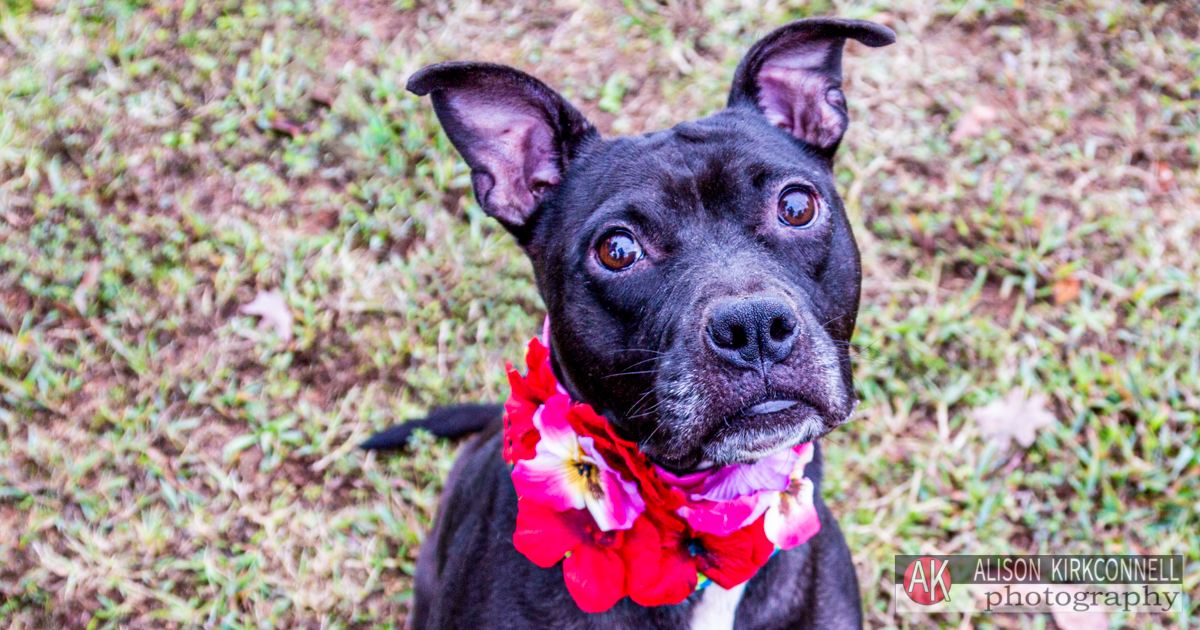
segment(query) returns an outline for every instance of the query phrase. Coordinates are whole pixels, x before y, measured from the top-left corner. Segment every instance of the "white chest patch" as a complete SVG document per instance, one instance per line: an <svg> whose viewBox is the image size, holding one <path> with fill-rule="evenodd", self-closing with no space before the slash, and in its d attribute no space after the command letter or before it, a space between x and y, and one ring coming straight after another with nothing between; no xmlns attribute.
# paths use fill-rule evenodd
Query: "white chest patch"
<svg viewBox="0 0 1200 630"><path fill-rule="evenodd" d="M735 618L736 610L746 587L746 583L742 583L732 589L727 590L716 584L711 584L704 589L701 599L693 608L690 630L732 630Z"/></svg>

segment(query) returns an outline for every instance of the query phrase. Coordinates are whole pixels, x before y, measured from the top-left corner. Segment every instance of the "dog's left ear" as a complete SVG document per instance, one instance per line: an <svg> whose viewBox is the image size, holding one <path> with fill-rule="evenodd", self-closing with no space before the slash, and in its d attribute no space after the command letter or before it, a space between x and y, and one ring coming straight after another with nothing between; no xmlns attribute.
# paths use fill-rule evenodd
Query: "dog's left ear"
<svg viewBox="0 0 1200 630"><path fill-rule="evenodd" d="M872 47L884 46L895 42L895 33L888 27L864 21L826 18L811 18L793 22L774 31L755 44L743 59L736 70L728 101L728 107L749 106L757 108L771 123L810 145L827 158L832 158L848 125L848 118L845 97L841 90L843 45L848 38Z"/></svg>

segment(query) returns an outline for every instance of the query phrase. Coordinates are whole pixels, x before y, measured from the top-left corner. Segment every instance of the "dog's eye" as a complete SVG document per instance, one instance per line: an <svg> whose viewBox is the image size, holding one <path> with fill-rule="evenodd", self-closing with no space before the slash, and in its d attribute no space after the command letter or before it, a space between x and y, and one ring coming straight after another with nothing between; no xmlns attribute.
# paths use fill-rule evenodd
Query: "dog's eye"
<svg viewBox="0 0 1200 630"><path fill-rule="evenodd" d="M778 206L778 213L779 219L783 224L794 227L807 227L812 224L818 213L817 199L813 193L803 188L791 188L784 191L780 196Z"/></svg>
<svg viewBox="0 0 1200 630"><path fill-rule="evenodd" d="M625 269L639 260L643 254L642 249L632 235L624 231L616 231L607 235L597 246L597 254L602 264L609 269L615 271Z"/></svg>

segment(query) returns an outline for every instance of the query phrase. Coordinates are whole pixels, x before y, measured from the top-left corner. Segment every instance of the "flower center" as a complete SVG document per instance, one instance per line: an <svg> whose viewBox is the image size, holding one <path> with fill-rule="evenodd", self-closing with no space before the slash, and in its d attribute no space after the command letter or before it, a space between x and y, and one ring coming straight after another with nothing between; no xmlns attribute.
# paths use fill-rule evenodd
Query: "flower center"
<svg viewBox="0 0 1200 630"><path fill-rule="evenodd" d="M584 461L575 461L574 465L576 473L583 482L587 490L594 498L599 499L603 497L603 490L599 482L599 468L594 464Z"/></svg>
<svg viewBox="0 0 1200 630"><path fill-rule="evenodd" d="M705 556L707 552L702 543L699 539L693 539L684 540L684 544L688 551L691 557Z"/></svg>
<svg viewBox="0 0 1200 630"><path fill-rule="evenodd" d="M612 531L608 532L596 532L594 535L594 540L597 545L602 548L609 548L618 547L620 544L619 531Z"/></svg>

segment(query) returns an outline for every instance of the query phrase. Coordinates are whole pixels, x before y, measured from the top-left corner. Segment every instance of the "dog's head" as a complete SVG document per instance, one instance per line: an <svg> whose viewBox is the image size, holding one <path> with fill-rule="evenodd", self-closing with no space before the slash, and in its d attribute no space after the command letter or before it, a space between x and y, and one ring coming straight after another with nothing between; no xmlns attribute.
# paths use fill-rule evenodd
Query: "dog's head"
<svg viewBox="0 0 1200 630"><path fill-rule="evenodd" d="M604 140L581 113L539 80L508 67L482 63L450 63L426 67L409 80L410 91L430 95L443 128L471 168L475 194L483 209L511 231L531 258L551 322L551 344L556 372L573 396L589 403L659 463L680 472L717 464L754 460L778 449L818 437L847 420L855 406L848 351L858 306L861 276L858 252L833 177L830 163L849 121L841 88L841 55L847 38L878 47L895 41L891 29L862 21L810 18L781 27L753 46L736 71L726 109L710 117L640 136Z"/></svg>

